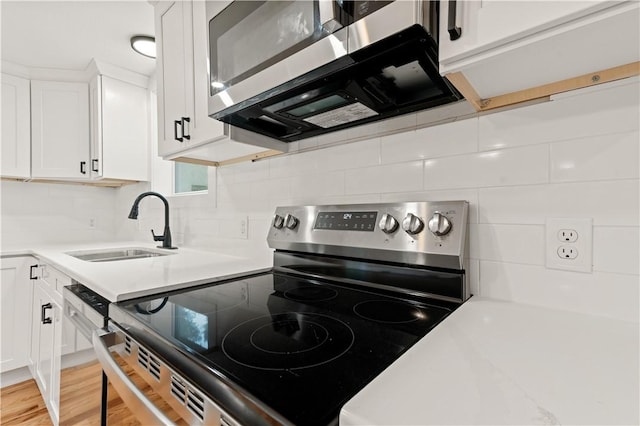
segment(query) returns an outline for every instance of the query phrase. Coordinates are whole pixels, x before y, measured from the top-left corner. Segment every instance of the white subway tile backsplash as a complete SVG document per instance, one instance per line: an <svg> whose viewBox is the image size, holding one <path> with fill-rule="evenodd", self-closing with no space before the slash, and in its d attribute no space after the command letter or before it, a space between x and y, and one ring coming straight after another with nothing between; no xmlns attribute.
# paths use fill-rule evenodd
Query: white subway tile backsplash
<svg viewBox="0 0 640 426"><path fill-rule="evenodd" d="M545 224L545 217L593 217L595 226L639 226L639 180L621 180L526 186L507 188L488 188L479 190L479 222L498 224Z"/></svg>
<svg viewBox="0 0 640 426"><path fill-rule="evenodd" d="M538 265L544 265L545 255L545 237L544 226L538 225L505 225L471 224L469 237L470 257L476 259Z"/></svg>
<svg viewBox="0 0 640 426"><path fill-rule="evenodd" d="M381 158L383 163L390 163L432 158L477 152L477 119L470 119L459 121L402 133L381 137Z"/></svg>
<svg viewBox="0 0 640 426"><path fill-rule="evenodd" d="M639 317L638 300L640 289L637 276L595 272L591 274L560 271L547 269L543 266L514 264L501 262L480 261L480 294L486 297L595 315L637 322Z"/></svg>
<svg viewBox="0 0 640 426"><path fill-rule="evenodd" d="M384 193L416 191L422 190L423 174L423 161L412 161L414 162L402 163L357 169L347 170L345 174L345 182L346 194L353 194Z"/></svg>
<svg viewBox="0 0 640 426"><path fill-rule="evenodd" d="M481 116L479 120L479 147L480 151L565 140L619 132L635 131L639 130L640 101L640 91L637 84L614 87L578 96L568 97L527 107Z"/></svg>
<svg viewBox="0 0 640 426"><path fill-rule="evenodd" d="M481 291L480 288L480 266L479 260L475 259L467 259L466 261L465 274L469 284L470 292L473 295L479 295Z"/></svg>
<svg viewBox="0 0 640 426"><path fill-rule="evenodd" d="M262 160L269 163L269 178L282 178L300 176L311 173L315 173L318 171L317 164L317 151L310 151L297 154L280 156L267 160Z"/></svg>
<svg viewBox="0 0 640 426"><path fill-rule="evenodd" d="M424 188L430 190L441 189L472 188L534 184L548 182L548 171L549 165L548 146L542 145L472 154L425 160Z"/></svg>
<svg viewBox="0 0 640 426"><path fill-rule="evenodd" d="M322 173L329 171L355 169L370 166L374 166L380 164L379 138L373 139L341 145L328 149L318 150L313 153L316 159L318 171Z"/></svg>
<svg viewBox="0 0 640 426"><path fill-rule="evenodd" d="M336 172L329 172L310 176L306 176L306 179L296 179L291 182L292 190L292 196L295 198L300 198L308 196L321 197L341 195L345 195L345 172L341 171Z"/></svg>
<svg viewBox="0 0 640 426"><path fill-rule="evenodd" d="M548 189L549 197L549 216L558 217L593 217L594 226L638 226L640 222L640 180L604 181L550 185Z"/></svg>
<svg viewBox="0 0 640 426"><path fill-rule="evenodd" d="M234 167L235 179L235 183L263 181L269 178L269 163L264 161L257 161L253 162L249 162L241 163Z"/></svg>
<svg viewBox="0 0 640 426"><path fill-rule="evenodd" d="M604 226L602 227L594 227L593 234L593 271L608 272L640 275L640 228L636 227L616 227Z"/></svg>
<svg viewBox="0 0 640 426"><path fill-rule="evenodd" d="M551 144L551 182L593 181L598 180L636 178L640 177L640 134L636 132L626 132L592 137Z"/></svg>

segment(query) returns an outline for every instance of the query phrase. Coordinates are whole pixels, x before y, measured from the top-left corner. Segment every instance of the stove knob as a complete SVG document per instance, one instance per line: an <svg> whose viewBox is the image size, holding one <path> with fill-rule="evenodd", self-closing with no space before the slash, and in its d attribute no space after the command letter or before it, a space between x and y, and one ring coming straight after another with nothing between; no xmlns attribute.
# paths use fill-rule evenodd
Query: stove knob
<svg viewBox="0 0 640 426"><path fill-rule="evenodd" d="M275 214L273 220L273 227L277 229L281 229L284 225L284 218L281 216L277 214Z"/></svg>
<svg viewBox="0 0 640 426"><path fill-rule="evenodd" d="M413 214L409 213L404 219L402 223L402 227L404 231L411 235L414 235L419 233L423 230L424 226L424 222L418 217Z"/></svg>
<svg viewBox="0 0 640 426"><path fill-rule="evenodd" d="M445 235L449 233L452 227L452 225L449 219L438 211L435 211L428 222L428 228L433 234L437 236L441 236Z"/></svg>
<svg viewBox="0 0 640 426"><path fill-rule="evenodd" d="M297 218L291 214L287 214L284 219L284 223L286 227L287 228L292 230L296 228L299 222Z"/></svg>
<svg viewBox="0 0 640 426"><path fill-rule="evenodd" d="M385 234L390 234L396 231L398 227L398 222L392 215L385 213L382 217L379 223L379 227Z"/></svg>

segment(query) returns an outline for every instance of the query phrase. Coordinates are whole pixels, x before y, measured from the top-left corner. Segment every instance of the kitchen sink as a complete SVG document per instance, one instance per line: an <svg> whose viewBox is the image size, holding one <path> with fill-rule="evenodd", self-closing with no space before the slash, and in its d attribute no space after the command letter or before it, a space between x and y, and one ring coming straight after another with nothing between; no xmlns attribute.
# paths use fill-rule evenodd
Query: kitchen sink
<svg viewBox="0 0 640 426"><path fill-rule="evenodd" d="M160 251L146 249L144 248L117 248L113 249L93 250L87 251L67 252L66 254L81 260L91 262L104 262L117 261L164 256L172 254Z"/></svg>

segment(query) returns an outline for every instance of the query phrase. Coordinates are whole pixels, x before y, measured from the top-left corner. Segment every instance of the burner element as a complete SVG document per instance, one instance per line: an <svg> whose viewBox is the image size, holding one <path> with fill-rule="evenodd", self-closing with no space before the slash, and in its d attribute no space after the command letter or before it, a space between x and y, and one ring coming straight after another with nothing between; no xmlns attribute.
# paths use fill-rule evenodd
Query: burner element
<svg viewBox="0 0 640 426"><path fill-rule="evenodd" d="M266 352L277 354L289 354L309 351L317 348L328 340L329 333L326 328L319 324L311 321L306 322L304 333L297 320L288 320L276 321L271 324L266 324L260 327L251 335L250 340L253 346Z"/></svg>
<svg viewBox="0 0 640 426"><path fill-rule="evenodd" d="M286 298L300 302L317 301L324 301L334 299L338 294L337 290L316 285L311 286L304 286L298 287L285 291L284 295Z"/></svg>
<svg viewBox="0 0 640 426"><path fill-rule="evenodd" d="M398 301L386 300L371 300L356 304L353 309L356 314L363 318L382 323L406 323L428 319L428 315L419 308L408 303Z"/></svg>
<svg viewBox="0 0 640 426"><path fill-rule="evenodd" d="M348 325L341 321L322 314L294 312L288 312L279 314L259 317L243 322L229 331L222 340L222 350L232 361L247 367L264 370L287 371L309 368L328 363L340 357L350 349L354 342L354 333Z"/></svg>

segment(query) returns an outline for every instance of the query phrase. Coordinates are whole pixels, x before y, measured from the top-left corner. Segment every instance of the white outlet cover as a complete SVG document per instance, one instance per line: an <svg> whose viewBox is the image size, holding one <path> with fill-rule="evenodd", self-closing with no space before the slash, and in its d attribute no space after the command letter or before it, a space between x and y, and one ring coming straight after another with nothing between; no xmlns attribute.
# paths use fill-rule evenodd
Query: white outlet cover
<svg viewBox="0 0 640 426"><path fill-rule="evenodd" d="M545 226L546 242L546 267L550 269L554 269L588 273L592 273L593 233L593 222L592 218L547 218ZM564 229L576 230L577 234L577 239L573 242L561 241L558 237L559 231ZM575 258L563 258L558 255L558 251L561 246L569 248L574 248L578 254Z"/></svg>

